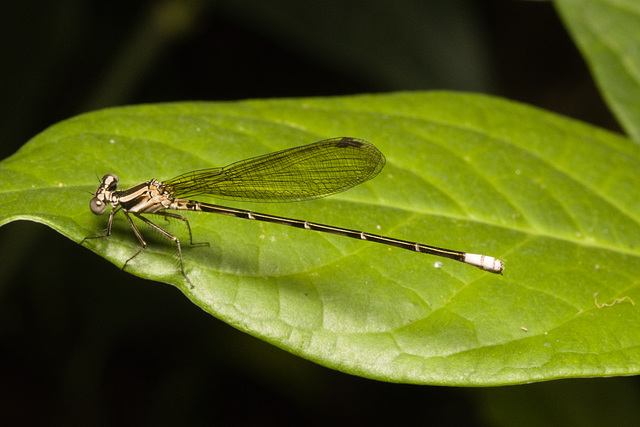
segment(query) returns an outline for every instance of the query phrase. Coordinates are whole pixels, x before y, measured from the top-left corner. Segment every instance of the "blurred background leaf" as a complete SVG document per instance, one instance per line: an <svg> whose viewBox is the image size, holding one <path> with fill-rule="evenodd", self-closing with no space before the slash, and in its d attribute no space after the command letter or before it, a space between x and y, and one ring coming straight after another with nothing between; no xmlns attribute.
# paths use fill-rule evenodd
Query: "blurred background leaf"
<svg viewBox="0 0 640 427"><path fill-rule="evenodd" d="M587 61L607 103L626 132L636 141L640 141L640 59L640 32L636 29L640 28L640 3L635 0L601 0L597 1L583 0L557 0L558 9Z"/></svg>

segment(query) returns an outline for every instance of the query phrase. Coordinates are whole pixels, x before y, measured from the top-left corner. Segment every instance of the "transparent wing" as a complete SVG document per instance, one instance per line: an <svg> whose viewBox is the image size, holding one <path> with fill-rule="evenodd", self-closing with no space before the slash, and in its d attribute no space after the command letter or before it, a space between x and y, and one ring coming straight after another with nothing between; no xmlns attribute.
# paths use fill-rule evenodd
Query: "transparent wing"
<svg viewBox="0 0 640 427"><path fill-rule="evenodd" d="M376 147L364 140L347 137L329 139L236 162L225 167L200 170L186 173L164 182L166 188L179 198L188 198L198 195L208 195L227 199L266 202L298 201L319 198L344 191L376 176L384 168L385 160L383 155Z"/></svg>

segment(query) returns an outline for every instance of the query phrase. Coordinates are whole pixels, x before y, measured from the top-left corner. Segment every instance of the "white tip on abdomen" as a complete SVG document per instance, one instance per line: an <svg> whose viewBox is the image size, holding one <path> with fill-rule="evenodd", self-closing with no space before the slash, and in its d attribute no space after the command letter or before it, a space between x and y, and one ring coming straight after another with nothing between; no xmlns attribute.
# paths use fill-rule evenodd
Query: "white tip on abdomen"
<svg viewBox="0 0 640 427"><path fill-rule="evenodd" d="M504 263L498 259L490 256L476 254L472 254L466 253L464 257L464 262L471 265L475 266L483 270L499 274L501 274L504 269Z"/></svg>

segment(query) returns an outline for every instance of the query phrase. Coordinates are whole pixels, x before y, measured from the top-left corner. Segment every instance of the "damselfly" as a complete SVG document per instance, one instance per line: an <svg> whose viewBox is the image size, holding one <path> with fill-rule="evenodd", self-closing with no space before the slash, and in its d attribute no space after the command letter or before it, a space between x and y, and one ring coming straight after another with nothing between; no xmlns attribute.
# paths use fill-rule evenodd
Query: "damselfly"
<svg viewBox="0 0 640 427"><path fill-rule="evenodd" d="M188 229L191 245L208 245L208 243L194 243L190 224L185 217L166 210L183 210L208 212L285 225L380 243L409 250L443 257L469 264L490 272L502 274L504 263L494 257L456 251L364 232L305 221L269 215L196 201L187 198L204 195L236 200L266 202L285 202L309 200L341 192L375 177L385 165L385 157L376 147L364 140L348 137L342 137L325 140L240 161L224 167L192 171L163 182L154 179L140 183L126 190L117 190L119 182L116 175L108 174L103 177L90 203L90 210L97 215L104 214L108 204L111 208L105 235L88 237L82 240L110 237L114 216L117 212L122 211L141 245L140 249L124 263L123 267L147 248L147 243L129 214L141 220L174 242L177 246L181 272L192 288L193 286L185 271L180 241L177 237L142 215L152 214L184 221Z"/></svg>

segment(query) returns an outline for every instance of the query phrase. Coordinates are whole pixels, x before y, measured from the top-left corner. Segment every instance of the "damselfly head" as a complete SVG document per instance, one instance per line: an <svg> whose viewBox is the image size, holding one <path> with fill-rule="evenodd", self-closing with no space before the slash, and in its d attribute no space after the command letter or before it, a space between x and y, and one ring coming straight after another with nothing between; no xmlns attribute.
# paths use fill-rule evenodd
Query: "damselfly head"
<svg viewBox="0 0 640 427"><path fill-rule="evenodd" d="M107 204L97 196L91 199L90 204L90 208L92 212L96 215L101 215L105 213Z"/></svg>
<svg viewBox="0 0 640 427"><path fill-rule="evenodd" d="M97 215L101 215L105 213L107 205L106 200L108 199L108 195L104 193L110 193L116 190L118 186L119 182L118 177L113 174L107 174L103 176L100 184L97 189L93 197L90 202L90 208L93 213Z"/></svg>
<svg viewBox="0 0 640 427"><path fill-rule="evenodd" d="M118 177L114 174L107 174L105 175L104 175L101 181L101 186L100 184L98 191L101 187L102 188L108 191L114 191L118 187L119 181Z"/></svg>

